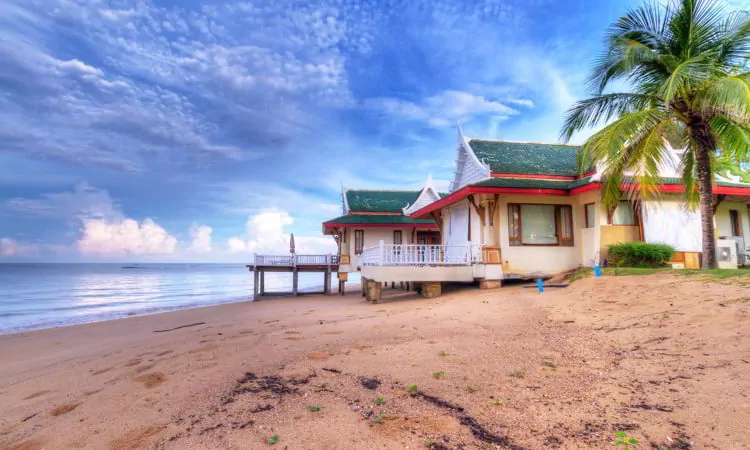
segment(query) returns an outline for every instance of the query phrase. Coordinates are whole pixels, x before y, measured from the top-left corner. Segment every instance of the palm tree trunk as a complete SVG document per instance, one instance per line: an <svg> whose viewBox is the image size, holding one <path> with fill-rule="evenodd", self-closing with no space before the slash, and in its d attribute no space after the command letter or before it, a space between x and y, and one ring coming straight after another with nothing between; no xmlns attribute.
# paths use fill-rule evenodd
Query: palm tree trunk
<svg viewBox="0 0 750 450"><path fill-rule="evenodd" d="M699 125L691 127L691 133L696 144L696 164L702 231L702 270L714 269L718 266L716 257L714 223L714 210L712 188L711 152L716 151L716 144L708 129L708 125L701 121Z"/></svg>

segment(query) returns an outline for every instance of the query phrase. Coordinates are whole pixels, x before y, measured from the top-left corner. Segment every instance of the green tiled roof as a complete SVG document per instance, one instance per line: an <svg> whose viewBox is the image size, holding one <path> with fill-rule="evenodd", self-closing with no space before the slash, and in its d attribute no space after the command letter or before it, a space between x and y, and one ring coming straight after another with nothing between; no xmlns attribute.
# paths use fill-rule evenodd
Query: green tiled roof
<svg viewBox="0 0 750 450"><path fill-rule="evenodd" d="M403 208L414 203L417 199L422 191L399 191L377 190L346 190L347 202L350 211L357 212L379 212L402 213ZM447 193L439 193L440 197L442 198L448 195Z"/></svg>
<svg viewBox="0 0 750 450"><path fill-rule="evenodd" d="M402 225L425 224L434 224L435 222L430 219L413 219L409 217L401 215L382 215L360 214L348 214L350 215L341 216L330 220L324 223L351 224L387 224Z"/></svg>
<svg viewBox="0 0 750 450"><path fill-rule="evenodd" d="M496 178L495 178L490 179L473 184L473 186L486 187L497 187L539 189L562 189L566 190L570 188L571 181L563 180L551 180L529 179Z"/></svg>
<svg viewBox="0 0 750 450"><path fill-rule="evenodd" d="M403 208L412 203L417 199L421 191L396 191L374 190L347 190L346 195L347 203L350 211L359 212L382 212L401 213Z"/></svg>
<svg viewBox="0 0 750 450"><path fill-rule="evenodd" d="M468 142L479 160L489 164L491 172L500 173L575 176L579 174L576 157L580 147L560 144L526 143L502 141L492 141L477 139L473 139Z"/></svg>

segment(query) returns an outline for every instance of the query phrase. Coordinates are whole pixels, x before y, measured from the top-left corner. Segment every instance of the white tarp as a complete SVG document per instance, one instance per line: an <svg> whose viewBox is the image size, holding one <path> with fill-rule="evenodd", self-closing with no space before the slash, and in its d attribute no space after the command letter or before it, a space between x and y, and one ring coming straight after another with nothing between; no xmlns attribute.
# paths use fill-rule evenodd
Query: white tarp
<svg viewBox="0 0 750 450"><path fill-rule="evenodd" d="M702 240L700 214L698 210L688 210L682 202L665 202L647 201L642 203L642 207L644 223L644 238L647 243L664 243L673 246L677 251L696 252L702 251Z"/></svg>
<svg viewBox="0 0 750 450"><path fill-rule="evenodd" d="M463 204L453 207L448 210L448 227L447 238L445 242L447 246L445 253L445 260L450 262L463 258L466 252L465 248L449 246L465 246L469 243L467 242L468 232L468 205Z"/></svg>

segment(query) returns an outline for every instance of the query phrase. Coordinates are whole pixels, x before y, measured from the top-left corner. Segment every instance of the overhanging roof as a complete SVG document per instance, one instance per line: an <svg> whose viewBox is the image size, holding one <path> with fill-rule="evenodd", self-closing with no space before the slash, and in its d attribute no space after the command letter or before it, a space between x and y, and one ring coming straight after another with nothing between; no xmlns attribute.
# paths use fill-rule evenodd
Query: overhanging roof
<svg viewBox="0 0 750 450"><path fill-rule="evenodd" d="M488 165L493 173L508 174L518 174L547 175L573 177L579 175L577 156L581 147L572 145L506 141L475 139L469 139L469 145L477 158Z"/></svg>

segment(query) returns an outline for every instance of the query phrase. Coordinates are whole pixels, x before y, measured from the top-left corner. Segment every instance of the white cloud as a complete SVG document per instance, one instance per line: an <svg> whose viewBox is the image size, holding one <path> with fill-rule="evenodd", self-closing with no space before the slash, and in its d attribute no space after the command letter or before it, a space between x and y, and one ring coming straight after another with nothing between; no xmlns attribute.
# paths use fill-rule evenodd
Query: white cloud
<svg viewBox="0 0 750 450"><path fill-rule="evenodd" d="M19 256L31 256L38 253L38 246L30 244L21 243L11 238L5 237L0 238L0 256L8 256L12 257Z"/></svg>
<svg viewBox="0 0 750 450"><path fill-rule="evenodd" d="M101 70L91 66L81 61L76 59L71 60L58 62L57 67L64 70L76 71L85 74L101 76L103 73Z"/></svg>
<svg viewBox="0 0 750 450"><path fill-rule="evenodd" d="M85 182L80 182L74 188L72 192L42 194L38 199L18 198L13 198L7 201L6 205L12 210L25 214L45 217L82 220L91 219L117 220L122 218L120 207L113 200L107 191L90 185Z"/></svg>
<svg viewBox="0 0 750 450"><path fill-rule="evenodd" d="M147 218L140 223L132 218L113 222L97 219L90 219L84 220L81 239L77 243L77 247L80 253L84 255L110 256L133 255L162 255L174 253L177 248L177 239L169 234L166 230L151 219Z"/></svg>
<svg viewBox="0 0 750 450"><path fill-rule="evenodd" d="M286 229L293 224L295 220L288 212L277 209L268 209L250 217L246 223L246 236L236 236L228 239L227 244L231 253L278 253L285 254L289 252L290 236ZM332 238L326 237L295 235L295 252L301 254L305 253L316 254L335 253L337 249L335 242Z"/></svg>
<svg viewBox="0 0 750 450"><path fill-rule="evenodd" d="M191 242L187 249L187 253L202 254L210 253L212 250L212 234L213 230L211 227L204 225L199 225L195 224L190 228L189 233L191 238Z"/></svg>
<svg viewBox="0 0 750 450"><path fill-rule="evenodd" d="M518 114L518 111L497 100L491 100L483 96L463 91L447 90L425 99L419 104L395 98L380 98L370 99L365 102L366 107L411 120L420 121L437 128L455 125L457 121L468 120L480 116L490 116L496 118L506 118L511 115Z"/></svg>

